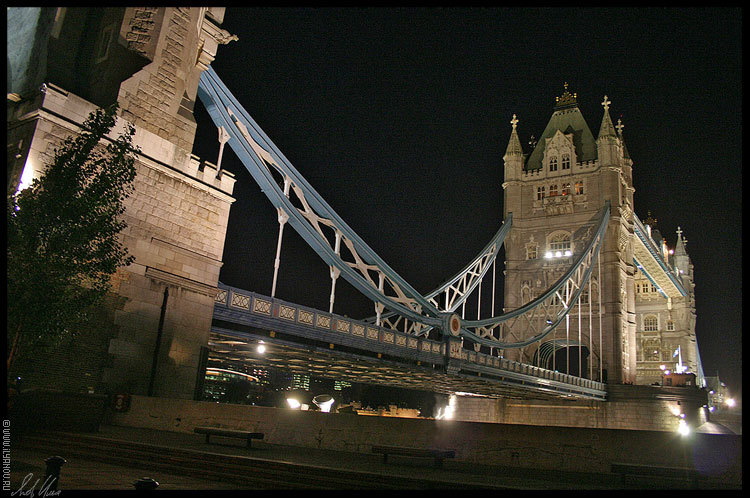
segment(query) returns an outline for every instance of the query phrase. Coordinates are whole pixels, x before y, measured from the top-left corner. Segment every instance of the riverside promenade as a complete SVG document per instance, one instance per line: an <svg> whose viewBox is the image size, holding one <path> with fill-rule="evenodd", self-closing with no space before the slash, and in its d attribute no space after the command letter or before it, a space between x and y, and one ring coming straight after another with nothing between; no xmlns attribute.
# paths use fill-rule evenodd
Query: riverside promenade
<svg viewBox="0 0 750 498"><path fill-rule="evenodd" d="M256 441L248 449L242 441L218 438L207 444L203 435L142 428L102 425L97 433L45 432L28 432L15 437L10 446L11 472L11 491L26 492L35 485L35 493L26 496L38 496L45 479L45 459L57 455L66 459L60 473L58 489L64 494L68 490L134 490L137 481L147 477L159 483L157 490L250 490L273 489L521 489L525 490L580 489L741 489L741 483L725 483L713 481L690 482L663 478L632 478L610 473L565 472L473 464L447 459L439 470L428 459L394 456L386 464L380 455L288 446Z"/></svg>

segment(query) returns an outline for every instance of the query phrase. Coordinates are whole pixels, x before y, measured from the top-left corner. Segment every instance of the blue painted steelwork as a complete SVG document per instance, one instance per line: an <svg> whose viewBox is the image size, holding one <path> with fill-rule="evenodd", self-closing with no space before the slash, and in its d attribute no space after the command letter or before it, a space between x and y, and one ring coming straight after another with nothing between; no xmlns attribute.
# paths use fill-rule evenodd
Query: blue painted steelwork
<svg viewBox="0 0 750 498"><path fill-rule="evenodd" d="M414 289L367 246L303 178L235 99L210 66L201 76L198 93L217 127L223 128L229 135L229 144L274 206L288 216L288 221L303 238L328 265L335 268L357 289L374 302L379 303L397 314L423 326L415 335L424 335L431 327L437 327L445 334L450 333L468 338L478 344L500 348L522 347L537 341L551 333L568 313L590 276L594 259L598 256L609 215L609 202L602 210L596 234L565 275L544 294L523 307L498 317L474 321L463 321L454 314L440 310L437 305ZM563 307L552 315L541 332L526 340L518 342L503 341L500 332L505 323L529 314L533 315L540 309L547 317L550 303L556 297L564 301ZM353 256L355 261L344 261L323 230L332 230L337 240L341 240ZM492 247L494 258L511 224L511 216L487 247ZM303 208L296 207L280 187L273 171L282 177L285 186L289 186ZM437 295L449 285L450 281L430 295ZM388 284L392 295L387 295L384 283ZM380 281L376 284L371 274L376 273ZM480 279L472 281L474 289Z"/></svg>
<svg viewBox="0 0 750 498"><path fill-rule="evenodd" d="M581 253L568 271L542 295L517 309L497 317L474 321L463 321L460 335L466 337L479 344L500 348L514 348L526 346L542 339L551 333L569 313L572 306L562 306L547 323L540 333L521 341L511 342L505 342L494 336L503 323L534 311L555 296L560 296L559 291L570 283L581 268L585 268L584 275L577 278L577 288L568 296L567 303L575 303L589 279L593 268L593 262L598 256L602 245L610 211L610 203L607 201L600 215L596 232L586 249ZM493 338L487 339L488 334Z"/></svg>
<svg viewBox="0 0 750 498"><path fill-rule="evenodd" d="M647 229L643 225L639 218L633 213L634 227L634 232L639 239L658 263L661 268L683 297L687 296L687 292L684 288L682 284L665 262L648 233ZM659 289L666 298L666 294L638 262L634 261L655 287Z"/></svg>
<svg viewBox="0 0 750 498"><path fill-rule="evenodd" d="M336 267L351 284L370 299L384 305L389 309L414 321L433 327L442 325L444 320L437 309L393 270L344 222L295 169L225 87L213 69L210 67L201 74L198 94L217 127L222 127L230 134L229 144L274 206L287 214L291 225L328 265ZM321 222L341 234L345 242L351 243L350 249L360 260L362 270L358 271L344 262L334 250L320 228ZM274 168L286 181L290 181L301 202L309 207L310 211L300 212L283 193L269 168ZM399 295L398 300L385 295L367 274L372 270L388 279L388 284Z"/></svg>
<svg viewBox="0 0 750 498"><path fill-rule="evenodd" d="M247 340L248 332L241 331L243 326L275 331L272 338L263 337L265 341L296 346L294 338L301 338L376 353L380 353L414 362L446 366L449 373L495 383L548 393L563 394L600 400L606 399L606 388L602 383L478 352L462 350L459 357L448 357L446 342L420 338L369 323L325 312L219 283L219 292L215 299L212 332ZM357 353L337 353L356 357ZM331 352L328 348L320 347L320 351ZM279 337L287 334L290 340Z"/></svg>

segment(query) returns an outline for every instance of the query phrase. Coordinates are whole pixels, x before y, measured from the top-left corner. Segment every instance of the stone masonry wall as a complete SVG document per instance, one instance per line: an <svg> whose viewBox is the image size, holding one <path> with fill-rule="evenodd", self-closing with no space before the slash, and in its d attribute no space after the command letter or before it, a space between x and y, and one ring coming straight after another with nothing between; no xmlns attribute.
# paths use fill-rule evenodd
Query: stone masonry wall
<svg viewBox="0 0 750 498"><path fill-rule="evenodd" d="M693 434L693 438L681 438L670 432L639 430L624 430L479 423L450 420L408 419L392 417L375 417L251 406L133 396L127 412L109 414L108 424L190 433L198 426L212 426L262 432L266 443L356 452L369 453L373 444L456 449L456 459L473 463L568 471L609 472L612 462L674 466L693 466L705 475L722 476L736 480L741 478L741 437L711 434Z"/></svg>
<svg viewBox="0 0 750 498"><path fill-rule="evenodd" d="M185 96L189 102L190 112L195 98L187 95L188 90L193 87L200 75L195 69L199 43L197 30L199 9L191 8L166 8L159 11L164 17L160 30L150 30L157 24L151 19L158 15L150 11L135 9L128 21L129 31L124 35L131 38L128 42L135 45L148 57L153 49L152 62L122 84L118 100L123 110L123 115L137 126L149 131L187 151L191 151L196 129L195 121L191 114L178 112Z"/></svg>
<svg viewBox="0 0 750 498"><path fill-rule="evenodd" d="M563 401L496 399L456 396L454 408L454 419L465 421L551 426L663 431L676 432L681 419L680 414L685 414L685 419L693 429L709 420L700 392L681 388L667 389L648 386L611 386L610 400L606 402L577 400Z"/></svg>

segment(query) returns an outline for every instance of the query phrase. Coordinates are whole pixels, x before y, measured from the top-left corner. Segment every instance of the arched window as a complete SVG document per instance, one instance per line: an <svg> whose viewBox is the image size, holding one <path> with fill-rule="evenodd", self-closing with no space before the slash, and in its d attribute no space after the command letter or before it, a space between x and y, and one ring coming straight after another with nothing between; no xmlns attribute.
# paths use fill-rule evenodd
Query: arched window
<svg viewBox="0 0 750 498"><path fill-rule="evenodd" d="M668 331L674 331L674 324L673 320L669 320L667 321L667 325L666 327Z"/></svg>
<svg viewBox="0 0 750 498"><path fill-rule="evenodd" d="M546 259L566 258L572 256L573 247L570 233L562 231L558 231L549 235L547 239L547 250L545 254Z"/></svg>
<svg viewBox="0 0 750 498"><path fill-rule="evenodd" d="M563 196L570 195L571 191L571 184L569 183L564 183L562 186L562 192L561 192Z"/></svg>
<svg viewBox="0 0 750 498"><path fill-rule="evenodd" d="M560 232L552 235L549 239L549 246L551 251L564 251L572 249L571 244L571 237L569 233L565 232Z"/></svg>
<svg viewBox="0 0 750 498"><path fill-rule="evenodd" d="M526 259L528 260L532 260L537 259L537 252L538 254L537 248L538 248L537 244L530 244L526 246Z"/></svg>
<svg viewBox="0 0 750 498"><path fill-rule="evenodd" d="M570 169L570 155L568 154L563 154L562 156L561 169L564 170L566 169Z"/></svg>
<svg viewBox="0 0 750 498"><path fill-rule="evenodd" d="M584 188L583 181L579 181L575 182L575 191L576 195L580 195L584 194Z"/></svg>
<svg viewBox="0 0 750 498"><path fill-rule="evenodd" d="M552 171L556 171L558 168L558 162L557 157L551 157L549 161L549 170Z"/></svg>
<svg viewBox="0 0 750 498"><path fill-rule="evenodd" d="M537 188L537 200L541 200L544 199L545 195L545 187L543 186L541 186Z"/></svg>
<svg viewBox="0 0 750 498"><path fill-rule="evenodd" d="M554 197L558 195L558 185L555 184L550 186L550 190L549 195L550 197Z"/></svg>
<svg viewBox="0 0 750 498"><path fill-rule="evenodd" d="M658 320L656 316L650 315L645 317L643 322L644 324L644 331L658 331Z"/></svg>

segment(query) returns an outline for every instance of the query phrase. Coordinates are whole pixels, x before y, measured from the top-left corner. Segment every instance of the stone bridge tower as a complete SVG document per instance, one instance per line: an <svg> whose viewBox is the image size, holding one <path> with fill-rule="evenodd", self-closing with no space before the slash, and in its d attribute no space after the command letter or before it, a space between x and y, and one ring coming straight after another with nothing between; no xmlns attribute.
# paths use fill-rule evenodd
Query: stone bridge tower
<svg viewBox="0 0 750 498"><path fill-rule="evenodd" d="M200 387L230 207L234 182L233 176L191 154L196 128L193 111L200 74L212 61L219 45L237 38L220 28L225 9L217 7L126 7L117 8L9 8L8 101L8 191L15 190L19 184L40 173L63 138L79 132L81 123L94 108L120 102L120 116L113 136L128 122L136 126L135 144L142 148L136 162L135 192L126 203L124 242L136 262L117 271L109 304L101 312L101 322L83 333L75 344L66 345L24 372L27 386L52 387L66 391L150 394L164 397L193 398Z"/></svg>
<svg viewBox="0 0 750 498"><path fill-rule="evenodd" d="M598 299L601 290L602 321L602 367L604 380L611 383L634 382L636 373L635 306L633 287L634 264L632 255L633 203L632 165L621 135L612 122L609 113L610 101L604 96L604 112L598 136L594 137L578 107L576 94L569 93L566 83L564 93L556 99L553 114L537 143L533 144L529 154L525 154L516 130L518 121L514 115L511 135L504 159L504 217L513 212L513 228L506 244L505 312L515 309L537 297L560 277L584 248L592 233L584 229L608 200L611 204L611 212L601 253L601 282L597 267L594 268L591 296L583 296L581 309L572 311L570 323L577 338L578 312L588 314L589 305L597 313L592 336L593 347L588 359L595 365L593 377L599 379L599 340ZM551 368L541 360L538 342L520 350L505 350L506 357ZM583 320L581 327L582 344L589 344L589 320ZM520 330L515 339L529 337ZM582 376L589 377L588 370L583 369ZM558 326L556 338L562 337ZM556 352L563 346L552 346ZM542 343L553 339L549 335Z"/></svg>

